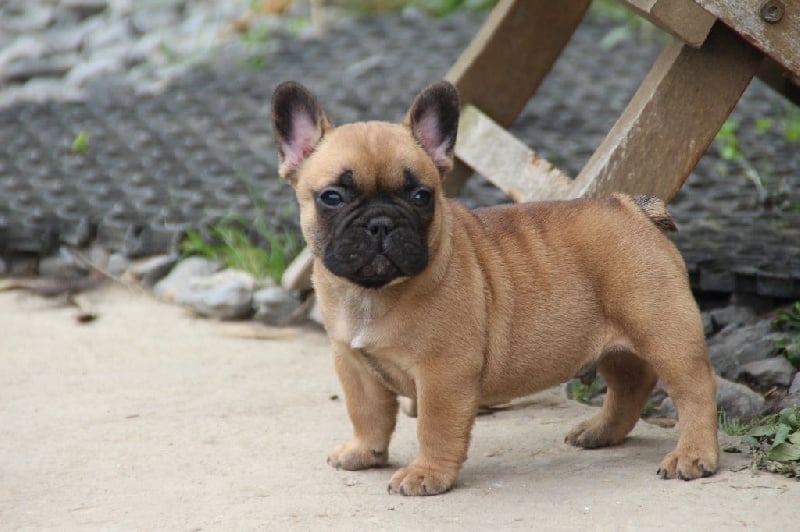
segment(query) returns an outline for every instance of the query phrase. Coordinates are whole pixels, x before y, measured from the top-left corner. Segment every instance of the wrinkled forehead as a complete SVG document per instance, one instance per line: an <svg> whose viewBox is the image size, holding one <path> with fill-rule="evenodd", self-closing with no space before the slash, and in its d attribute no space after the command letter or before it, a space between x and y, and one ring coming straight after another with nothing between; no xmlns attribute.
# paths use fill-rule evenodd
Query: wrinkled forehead
<svg viewBox="0 0 800 532"><path fill-rule="evenodd" d="M424 151L415 141L409 129L401 125L382 122L365 122L345 125L337 128L327 134L302 170L306 184L315 189L334 184L345 170L352 175L353 186L361 192L369 195L378 191L377 187L392 190L399 189L407 184L409 172L413 174L420 183L433 187L438 177L435 167Z"/></svg>

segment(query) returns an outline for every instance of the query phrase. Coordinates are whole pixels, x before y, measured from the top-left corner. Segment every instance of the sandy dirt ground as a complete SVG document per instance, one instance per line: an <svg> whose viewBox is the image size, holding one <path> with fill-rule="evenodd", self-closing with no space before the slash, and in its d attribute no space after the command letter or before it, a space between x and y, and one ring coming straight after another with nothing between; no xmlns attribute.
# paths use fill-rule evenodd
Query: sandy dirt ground
<svg viewBox="0 0 800 532"><path fill-rule="evenodd" d="M623 446L586 452L562 443L568 428L597 410L565 399L558 389L539 394L516 408L479 417L473 432L473 444L456 490L442 496L418 499L387 494L386 487L394 468L412 459L416 448L414 420L401 416L391 448L391 467L363 472L335 471L324 462L329 449L349 436L349 425L323 334L306 330L275 341L225 337L223 324L191 318L179 308L115 287L93 295L100 318L92 324L78 325L72 309L18 293L0 293L0 530L81 529L124 530L575 530L637 530L653 528L668 530L794 530L800 501L800 482L747 469L747 455L725 453L717 476L692 482L662 481L656 477L657 464L675 443L676 431L640 422Z"/></svg>

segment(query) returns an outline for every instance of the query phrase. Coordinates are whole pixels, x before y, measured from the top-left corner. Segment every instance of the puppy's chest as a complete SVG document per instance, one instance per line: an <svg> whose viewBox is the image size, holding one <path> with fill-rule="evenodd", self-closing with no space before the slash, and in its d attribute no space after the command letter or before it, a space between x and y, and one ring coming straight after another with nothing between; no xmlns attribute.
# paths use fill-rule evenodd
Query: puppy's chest
<svg viewBox="0 0 800 532"><path fill-rule="evenodd" d="M356 351L358 357L361 363L367 370L371 374L389 389L397 394L413 398L416 397L416 389L414 380L409 371L406 371L389 357L365 349L361 349Z"/></svg>
<svg viewBox="0 0 800 532"><path fill-rule="evenodd" d="M402 337L403 324L388 316L379 305L366 298L340 298L337 305L326 306L331 312L325 316L329 334L333 340L345 344L352 350L361 366L389 389L399 394L411 397L415 397L415 386L412 369L414 365L413 356L410 350L404 347Z"/></svg>

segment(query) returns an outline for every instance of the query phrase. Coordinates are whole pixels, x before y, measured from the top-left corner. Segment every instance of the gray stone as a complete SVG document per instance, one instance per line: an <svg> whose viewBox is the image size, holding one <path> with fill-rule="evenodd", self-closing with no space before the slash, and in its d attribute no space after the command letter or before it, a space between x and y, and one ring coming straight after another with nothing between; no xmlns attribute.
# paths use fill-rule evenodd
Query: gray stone
<svg viewBox="0 0 800 532"><path fill-rule="evenodd" d="M89 269L83 262L76 257L65 247L59 247L57 254L43 258L39 263L39 275L44 277L61 278L61 279L78 277L86 275Z"/></svg>
<svg viewBox="0 0 800 532"><path fill-rule="evenodd" d="M199 315L225 320L240 319L250 317L253 313L253 292L256 285L254 278L245 272L234 270L225 270L206 277L196 277L190 280L187 288L176 295L175 302L187 307Z"/></svg>
<svg viewBox="0 0 800 532"><path fill-rule="evenodd" d="M790 386L788 390L789 395L790 394L800 394L800 372L796 373Z"/></svg>
<svg viewBox="0 0 800 532"><path fill-rule="evenodd" d="M756 321L757 316L755 311L749 307L738 305L730 305L725 307L714 309L708 312L708 314L714 328L714 332L722 330L730 325L747 325Z"/></svg>
<svg viewBox="0 0 800 532"><path fill-rule="evenodd" d="M738 369L736 378L743 381L758 387L785 386L789 386L795 373L793 365L783 356L779 356L768 359L759 360L745 364Z"/></svg>
<svg viewBox="0 0 800 532"><path fill-rule="evenodd" d="M165 9L152 9L148 10L142 10L134 13L130 20L131 27L135 33L141 35L154 33L163 28L171 26L178 22L180 17L177 11Z"/></svg>
<svg viewBox="0 0 800 532"><path fill-rule="evenodd" d="M707 338L716 332L717 332L714 326L713 320L708 312L702 312L701 315L705 337Z"/></svg>
<svg viewBox="0 0 800 532"><path fill-rule="evenodd" d="M785 408L795 407L800 407L800 392L796 392L798 393L789 394L784 397L776 404L772 410L779 411Z"/></svg>
<svg viewBox="0 0 800 532"><path fill-rule="evenodd" d="M42 102L55 100L58 101L75 101L80 99L85 95L78 89L65 87L61 79L49 78L34 78L21 87L15 86L0 92L0 108L4 108L22 102Z"/></svg>
<svg viewBox="0 0 800 532"><path fill-rule="evenodd" d="M49 26L54 21L54 10L47 6L40 5L40 2L27 2L24 11L18 16L14 18L14 26L15 30L21 33L30 33L41 30Z"/></svg>
<svg viewBox="0 0 800 532"><path fill-rule="evenodd" d="M46 48L46 43L29 36L23 36L16 39L9 45L0 51L0 77L7 66L15 62L26 59L29 60L41 58L45 52Z"/></svg>
<svg viewBox="0 0 800 532"><path fill-rule="evenodd" d="M82 25L77 27L57 27L51 29L42 37L46 44L45 54L49 55L62 54L66 52L79 52L87 35L92 30L86 25Z"/></svg>
<svg viewBox="0 0 800 532"><path fill-rule="evenodd" d="M93 245L85 252L81 252L84 259L88 261L90 265L96 269L106 271L107 269L110 257L109 252L103 247L99 245Z"/></svg>
<svg viewBox="0 0 800 532"><path fill-rule="evenodd" d="M728 380L718 376L716 378L717 389L716 393L717 409L725 412L729 418L736 418L745 421L751 420L759 416L764 405L765 401L763 397L746 386ZM660 416L678 419L678 413L672 398L668 397L662 402L658 410Z"/></svg>
<svg viewBox="0 0 800 532"><path fill-rule="evenodd" d="M146 286L152 286L165 277L179 260L180 254L167 254L152 257L134 262L128 270L132 277L140 281Z"/></svg>
<svg viewBox="0 0 800 532"><path fill-rule="evenodd" d="M130 48L128 52L128 61L139 63L153 56L160 50L163 40L162 35L152 34L147 34L138 39Z"/></svg>
<svg viewBox="0 0 800 532"><path fill-rule="evenodd" d="M716 372L726 378L733 378L740 366L747 363L772 357L777 353L776 341L781 335L772 331L770 320L762 320L753 325L742 327L730 325L716 335L709 339L708 344L709 357Z"/></svg>
<svg viewBox="0 0 800 532"><path fill-rule="evenodd" d="M124 65L124 59L117 57L103 57L105 58L94 59L77 65L67 74L66 79L67 84L72 87L84 87L90 81L100 76L121 71Z"/></svg>
<svg viewBox="0 0 800 532"><path fill-rule="evenodd" d="M187 289L194 278L203 277L207 277L220 270L221 266L218 262L202 257L188 257L177 264L166 277L157 283L154 287L154 292L157 297L169 301L174 300L177 295Z"/></svg>
<svg viewBox="0 0 800 532"><path fill-rule="evenodd" d="M22 83L34 78L60 78L77 64L78 60L77 55L72 54L41 58L29 58L21 59L10 64L5 67L0 75L0 81L8 83Z"/></svg>
<svg viewBox="0 0 800 532"><path fill-rule="evenodd" d="M107 270L111 275L120 276L125 273L131 264L131 260L121 253L117 252L110 255L107 266Z"/></svg>
<svg viewBox="0 0 800 532"><path fill-rule="evenodd" d="M133 37L129 23L124 20L118 20L105 24L86 37L86 47L92 50L99 50L111 46L116 46L122 43L130 41Z"/></svg>
<svg viewBox="0 0 800 532"><path fill-rule="evenodd" d="M294 315L301 305L301 301L290 292L274 285L257 290L253 295L253 305L256 312L255 318L272 325L285 325L290 323L295 316Z"/></svg>
<svg viewBox="0 0 800 532"><path fill-rule="evenodd" d="M6 275L7 271L7 266L5 261L1 256L0 258L0 276L2 276Z"/></svg>

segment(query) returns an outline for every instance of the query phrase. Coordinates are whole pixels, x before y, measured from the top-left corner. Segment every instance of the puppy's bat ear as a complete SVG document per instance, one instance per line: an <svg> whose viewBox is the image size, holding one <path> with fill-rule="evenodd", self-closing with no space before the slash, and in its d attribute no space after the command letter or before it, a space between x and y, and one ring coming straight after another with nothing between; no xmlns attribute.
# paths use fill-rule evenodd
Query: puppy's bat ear
<svg viewBox="0 0 800 532"><path fill-rule="evenodd" d="M321 107L314 96L305 87L298 83L290 81L283 83L277 87L273 95L271 104L274 133L279 156L279 175L294 184L293 175L302 162L311 154L314 148L328 130L332 127Z"/></svg>
<svg viewBox="0 0 800 532"><path fill-rule="evenodd" d="M456 141L460 108L458 92L452 84L446 81L439 81L422 90L417 96L411 106L403 123L410 128L415 139L431 158L442 176L451 169L453 164L453 152Z"/></svg>

